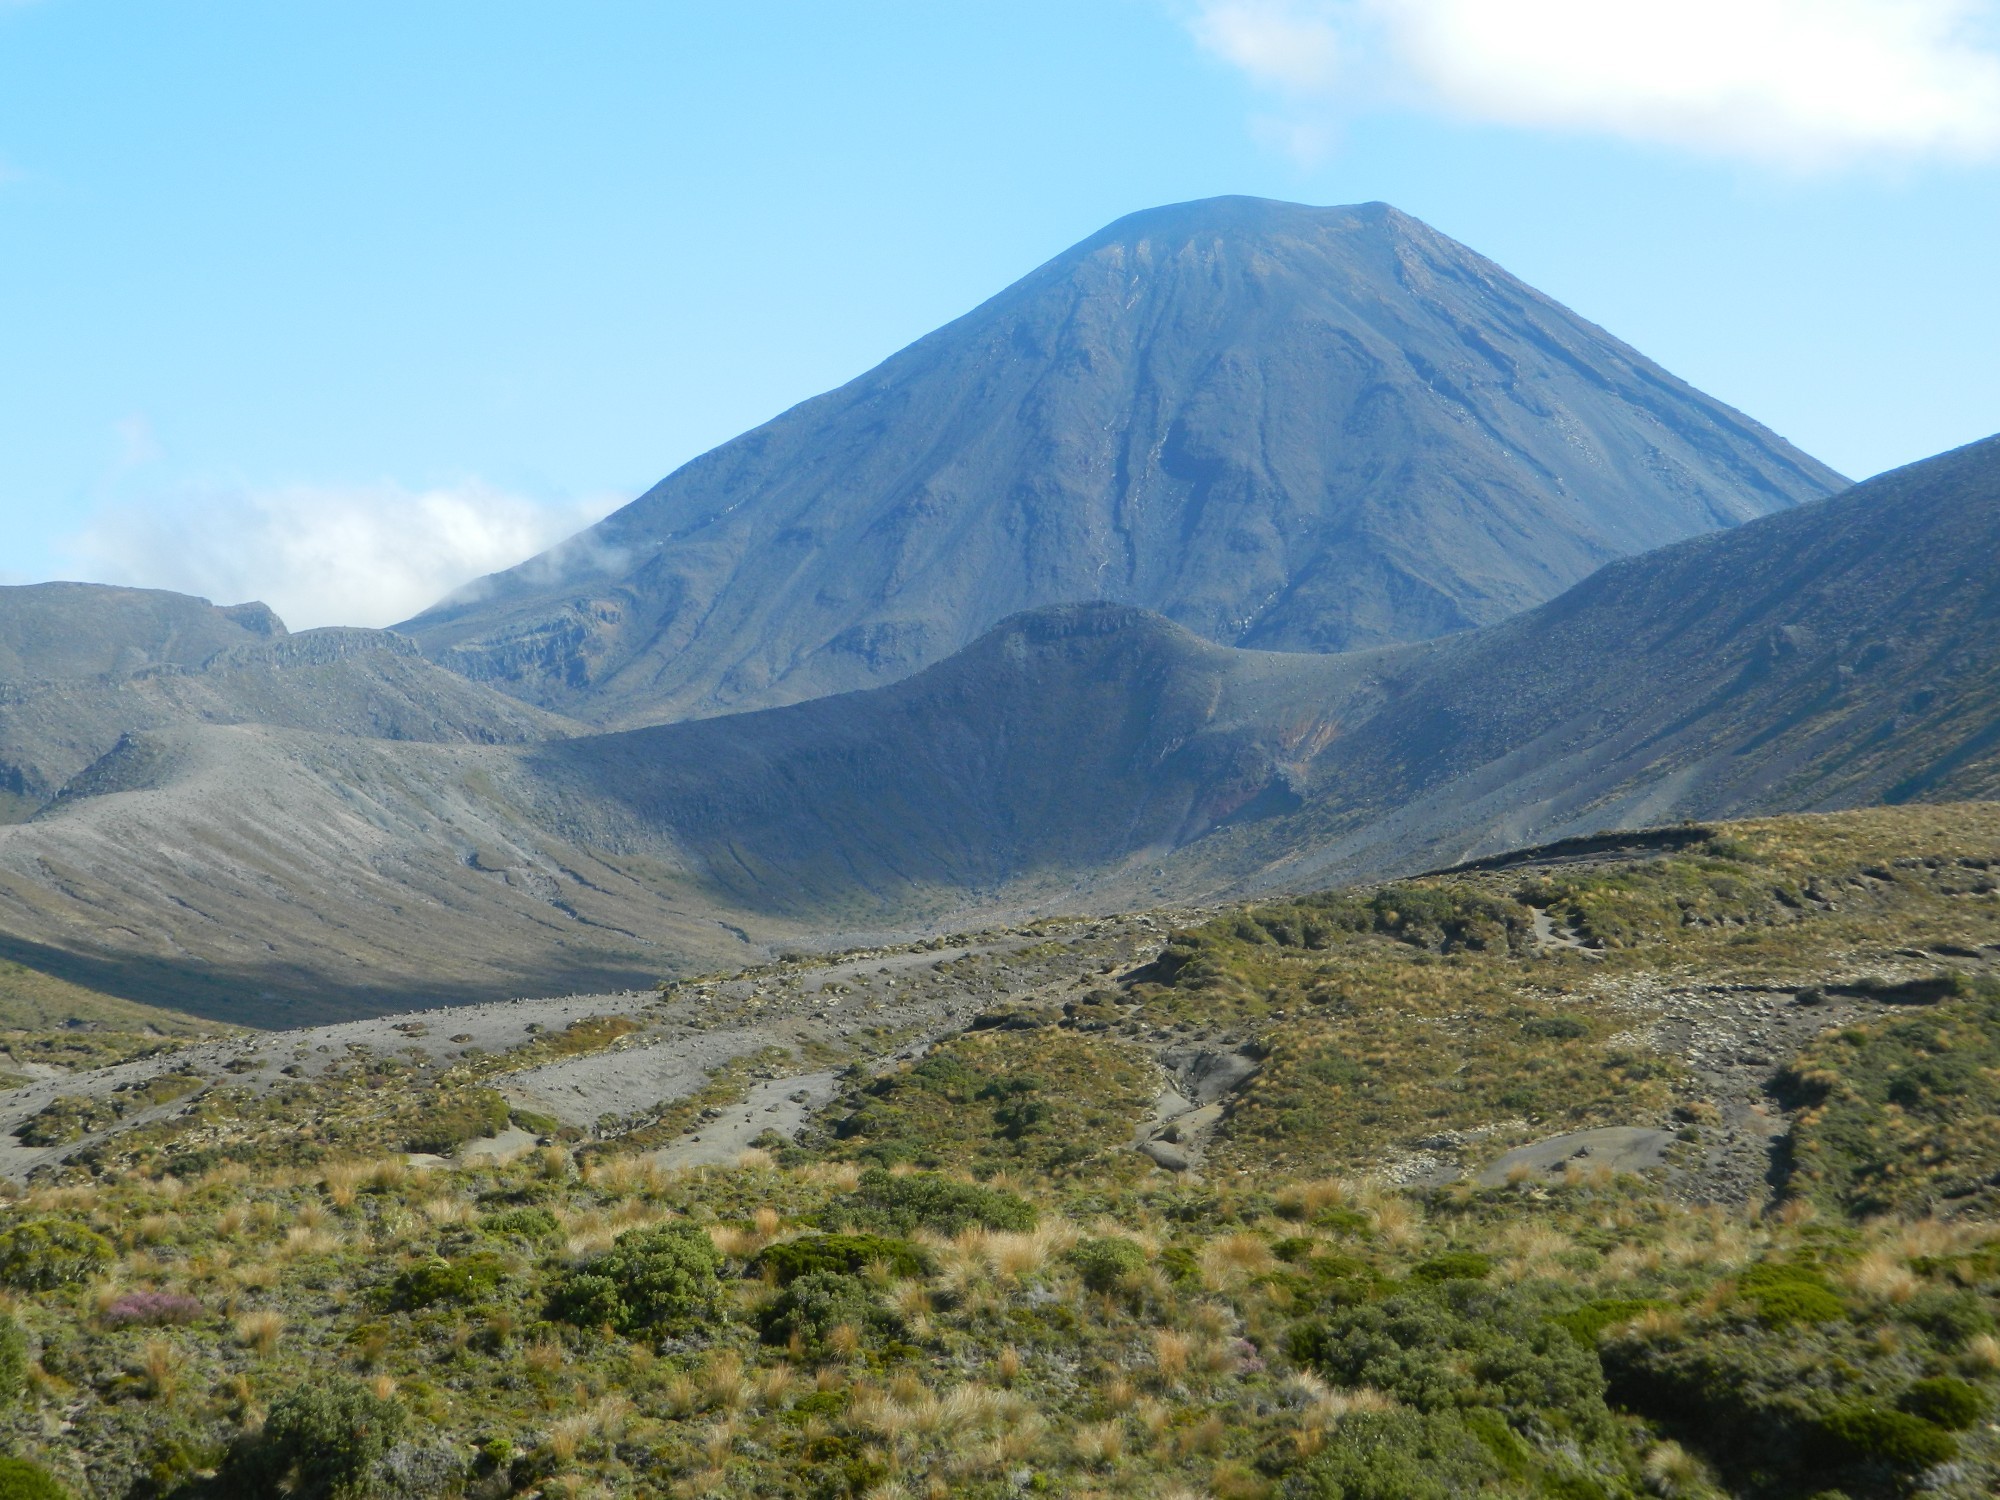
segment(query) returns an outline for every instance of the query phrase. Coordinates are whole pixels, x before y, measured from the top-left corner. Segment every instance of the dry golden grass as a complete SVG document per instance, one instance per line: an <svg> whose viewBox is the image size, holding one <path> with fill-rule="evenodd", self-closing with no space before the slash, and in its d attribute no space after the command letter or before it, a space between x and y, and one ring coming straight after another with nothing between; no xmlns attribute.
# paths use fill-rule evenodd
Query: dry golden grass
<svg viewBox="0 0 2000 1500"><path fill-rule="evenodd" d="M703 1433L701 1447L712 1469L721 1470L735 1449L738 1434L736 1424L733 1419L726 1419L710 1425Z"/></svg>
<svg viewBox="0 0 2000 1500"><path fill-rule="evenodd" d="M269 1357L277 1348L285 1327L285 1319L277 1312L269 1309L248 1312L236 1318L233 1331L237 1342L260 1356Z"/></svg>
<svg viewBox="0 0 2000 1500"><path fill-rule="evenodd" d="M1213 1290L1233 1288L1254 1277L1268 1272L1276 1264L1268 1244L1261 1236L1247 1232L1225 1235L1208 1241L1201 1250L1199 1262L1203 1284Z"/></svg>
<svg viewBox="0 0 2000 1500"><path fill-rule="evenodd" d="M1922 1279L1915 1274L1896 1251L1876 1250L1865 1255L1846 1269L1840 1280L1857 1295L1877 1303L1901 1304L1909 1301L1923 1287Z"/></svg>
<svg viewBox="0 0 2000 1500"><path fill-rule="evenodd" d="M1419 1210L1403 1196L1374 1196L1367 1210L1376 1231L1384 1242L1396 1249L1408 1249L1421 1243L1423 1236L1423 1220Z"/></svg>
<svg viewBox="0 0 2000 1500"><path fill-rule="evenodd" d="M1643 1340L1650 1341L1674 1336L1680 1332L1685 1323L1684 1315L1676 1309L1656 1308L1643 1311L1627 1325L1634 1335Z"/></svg>
<svg viewBox="0 0 2000 1500"><path fill-rule="evenodd" d="M754 1396L754 1389L744 1378L744 1363L740 1355L731 1349L713 1353L701 1372L700 1381L702 1393L708 1404L724 1411L737 1411L748 1405Z"/></svg>
<svg viewBox="0 0 2000 1500"><path fill-rule="evenodd" d="M756 1255L764 1246L766 1239L754 1230L722 1225L711 1225L706 1232L719 1253L731 1258L748 1259Z"/></svg>
<svg viewBox="0 0 2000 1500"><path fill-rule="evenodd" d="M290 1258L327 1254L339 1248L342 1242L341 1237L332 1231L294 1224L287 1232L277 1252L281 1257Z"/></svg>
<svg viewBox="0 0 2000 1500"><path fill-rule="evenodd" d="M1072 1451L1081 1463L1094 1467L1109 1467L1118 1463L1124 1455L1126 1434L1123 1421L1115 1418L1099 1422L1083 1424L1073 1430L1070 1444Z"/></svg>
<svg viewBox="0 0 2000 1500"><path fill-rule="evenodd" d="M850 1192L859 1186L862 1167L849 1161L829 1163L813 1163L799 1169L795 1174L805 1185L841 1192Z"/></svg>
<svg viewBox="0 0 2000 1500"><path fill-rule="evenodd" d="M1280 1209L1289 1217L1309 1219L1329 1208L1346 1206L1352 1201L1356 1191L1355 1185L1343 1179L1325 1178L1288 1185L1279 1192L1276 1200Z"/></svg>
<svg viewBox="0 0 2000 1500"><path fill-rule="evenodd" d="M476 1210L470 1201L448 1194L438 1194L427 1199L419 1205L419 1212L431 1223L440 1227L444 1226L471 1223L476 1216Z"/></svg>
<svg viewBox="0 0 2000 1500"><path fill-rule="evenodd" d="M226 1273L225 1281L238 1288L248 1290L267 1290L277 1286L281 1276L281 1269L275 1259L251 1262L233 1267Z"/></svg>
<svg viewBox="0 0 2000 1500"><path fill-rule="evenodd" d="M614 1393L601 1398L588 1407L556 1422L551 1427L545 1444L559 1463L567 1464L575 1461L581 1451L600 1442L616 1442L624 1433L634 1409L632 1402L621 1394Z"/></svg>
<svg viewBox="0 0 2000 1500"><path fill-rule="evenodd" d="M348 1208L354 1204L359 1190L368 1178L369 1167L364 1163L346 1162L327 1167L322 1177L322 1186L330 1203L339 1208Z"/></svg>
<svg viewBox="0 0 2000 1500"><path fill-rule="evenodd" d="M150 1339L143 1345L135 1372L143 1380L149 1397L158 1400L170 1399L179 1386L183 1360L179 1350L169 1341L162 1339Z"/></svg>
<svg viewBox="0 0 2000 1500"><path fill-rule="evenodd" d="M698 1410L701 1404L701 1391L699 1385L692 1376L683 1372L678 1372L668 1376L659 1386L659 1395L667 1411L677 1417L685 1417Z"/></svg>
<svg viewBox="0 0 2000 1500"><path fill-rule="evenodd" d="M1679 1500L1708 1493L1711 1488L1710 1478L1701 1460L1669 1439L1660 1443L1647 1452L1643 1461L1643 1472L1648 1486L1665 1500Z"/></svg>
<svg viewBox="0 0 2000 1500"><path fill-rule="evenodd" d="M522 1361L530 1371L543 1374L551 1374L561 1369L567 1361L567 1354L560 1343L547 1339L543 1339L530 1344L524 1352Z"/></svg>
<svg viewBox="0 0 2000 1500"><path fill-rule="evenodd" d="M22 1205L32 1212L76 1216L85 1216L99 1205L101 1195L97 1185L90 1183L37 1188L21 1199Z"/></svg>
<svg viewBox="0 0 2000 1500"><path fill-rule="evenodd" d="M171 1241L177 1234L181 1226L180 1215L172 1213L150 1213L140 1217L135 1226L135 1238L138 1243L148 1245L158 1245Z"/></svg>
<svg viewBox="0 0 2000 1500"><path fill-rule="evenodd" d="M582 1179L595 1189L618 1195L657 1194L665 1184L661 1168L649 1158L634 1156L618 1156L598 1159L590 1163L583 1171Z"/></svg>
<svg viewBox="0 0 2000 1500"><path fill-rule="evenodd" d="M1574 1247L1570 1237L1549 1226L1533 1221L1506 1225L1494 1240L1503 1262L1503 1274L1512 1279L1532 1276L1565 1279L1569 1274L1560 1263L1559 1257Z"/></svg>
<svg viewBox="0 0 2000 1500"><path fill-rule="evenodd" d="M1906 1259L1925 1257L1947 1257L1971 1249L1985 1240L1991 1232L1986 1225L1974 1222L1950 1222L1927 1218L1908 1222L1884 1221L1883 1227L1896 1254Z"/></svg>

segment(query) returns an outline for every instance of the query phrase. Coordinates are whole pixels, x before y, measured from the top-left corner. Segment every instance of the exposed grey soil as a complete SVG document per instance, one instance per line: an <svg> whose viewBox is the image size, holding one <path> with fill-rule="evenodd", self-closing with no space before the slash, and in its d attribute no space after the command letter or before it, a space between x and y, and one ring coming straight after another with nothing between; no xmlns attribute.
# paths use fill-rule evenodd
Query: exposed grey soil
<svg viewBox="0 0 2000 1500"><path fill-rule="evenodd" d="M712 1116L681 1139L651 1154L653 1161L669 1169L732 1163L766 1131L794 1140L813 1116L837 1095L839 1074L833 1070L770 1079L753 1086L739 1104L717 1108Z"/></svg>
<svg viewBox="0 0 2000 1500"><path fill-rule="evenodd" d="M792 1136L835 1094L833 1060L889 1063L914 1056L934 1039L960 1030L997 1005L1057 1012L1064 998L1154 957L1166 930L1154 917L1144 916L987 934L961 944L853 953L828 961L801 959L678 987L663 995L634 991L437 1009L209 1042L125 1065L44 1079L0 1095L0 1176L18 1181L122 1130L162 1119L188 1107L194 1095L128 1115L113 1127L57 1146L24 1147L13 1133L57 1096L104 1098L123 1086L179 1071L254 1091L320 1074L357 1051L399 1055L441 1065L476 1051L499 1054L588 1016L625 1015L643 1024L607 1049L495 1076L491 1084L516 1105L579 1127L625 1129L702 1088L716 1069L735 1059L770 1053L744 1102L702 1121L658 1154L670 1166L730 1161L767 1129ZM506 1152L532 1143L511 1135L470 1145L470 1152Z"/></svg>
<svg viewBox="0 0 2000 1500"><path fill-rule="evenodd" d="M1601 1167L1614 1173L1641 1172L1662 1166L1676 1138L1671 1131L1641 1127L1613 1126L1560 1135L1509 1150L1478 1175L1480 1184L1490 1186L1578 1168L1593 1170Z"/></svg>
<svg viewBox="0 0 2000 1500"><path fill-rule="evenodd" d="M187 1070L207 1081L262 1092L296 1077L314 1078L355 1051L423 1057L435 1065L450 1062L475 1049L493 1054L521 1045L534 1034L528 1029L559 1030L574 1020L641 1009L652 997L642 993L624 993L532 999L405 1013L325 1026L253 1034L199 1044L125 1064L43 1079L0 1095L0 1177L22 1182L34 1169L60 1160L121 1130L167 1117L188 1106L189 1097L126 1116L113 1128L53 1147L26 1147L13 1134L27 1120L57 1097L104 1098L126 1085Z"/></svg>

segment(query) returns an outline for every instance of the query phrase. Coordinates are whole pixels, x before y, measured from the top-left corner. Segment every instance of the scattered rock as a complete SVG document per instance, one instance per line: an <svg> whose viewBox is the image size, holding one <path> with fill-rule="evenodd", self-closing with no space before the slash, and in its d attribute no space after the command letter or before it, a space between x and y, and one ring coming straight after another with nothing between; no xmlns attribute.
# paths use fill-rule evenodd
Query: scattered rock
<svg viewBox="0 0 2000 1500"><path fill-rule="evenodd" d="M1191 1164L1187 1155L1176 1145L1157 1139L1143 1143L1138 1149L1158 1166L1168 1171L1181 1172L1188 1170Z"/></svg>

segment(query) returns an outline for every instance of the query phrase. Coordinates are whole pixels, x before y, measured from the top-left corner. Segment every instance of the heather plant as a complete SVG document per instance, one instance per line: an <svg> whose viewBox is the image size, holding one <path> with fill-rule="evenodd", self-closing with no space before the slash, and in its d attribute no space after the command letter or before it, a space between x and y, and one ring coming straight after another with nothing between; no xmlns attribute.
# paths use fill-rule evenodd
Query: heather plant
<svg viewBox="0 0 2000 1500"><path fill-rule="evenodd" d="M101 1320L109 1327L143 1326L148 1327L172 1326L189 1324L204 1316L206 1310L201 1300L183 1293L155 1290L140 1290L121 1294L105 1307Z"/></svg>

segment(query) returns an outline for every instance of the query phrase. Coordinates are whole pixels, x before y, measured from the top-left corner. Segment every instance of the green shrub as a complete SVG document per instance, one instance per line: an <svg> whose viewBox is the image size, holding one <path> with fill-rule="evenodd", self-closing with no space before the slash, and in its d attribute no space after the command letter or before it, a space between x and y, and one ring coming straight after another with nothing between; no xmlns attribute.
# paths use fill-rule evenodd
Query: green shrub
<svg viewBox="0 0 2000 1500"><path fill-rule="evenodd" d="M1487 1492L1487 1487L1505 1477L1501 1464L1456 1413L1391 1412L1350 1414L1341 1421L1327 1451L1292 1478L1284 1490L1288 1500L1454 1500Z"/></svg>
<svg viewBox="0 0 2000 1500"><path fill-rule="evenodd" d="M1146 1257L1141 1247L1129 1239L1114 1236L1085 1239L1072 1247L1065 1257L1077 1271L1085 1286L1094 1291L1107 1292L1115 1290L1146 1266Z"/></svg>
<svg viewBox="0 0 2000 1500"><path fill-rule="evenodd" d="M821 1271L858 1274L874 1263L886 1264L897 1277L911 1277L925 1274L929 1262L920 1250L906 1240L877 1235L836 1233L804 1237L768 1246L756 1259L758 1269L771 1271L781 1285L787 1285L808 1272Z"/></svg>
<svg viewBox="0 0 2000 1500"><path fill-rule="evenodd" d="M1971 1428L1986 1410L1986 1401L1979 1389L1968 1382L1951 1376L1938 1376L1918 1381L1904 1392L1898 1403L1902 1410L1942 1428L1955 1431Z"/></svg>
<svg viewBox="0 0 2000 1500"><path fill-rule="evenodd" d="M1791 1325L1834 1322L1846 1317L1846 1306L1820 1274L1810 1267L1766 1262L1751 1267L1738 1279L1737 1295L1752 1304L1759 1322L1773 1329Z"/></svg>
<svg viewBox="0 0 2000 1500"><path fill-rule="evenodd" d="M537 1242L553 1237L560 1229L559 1221L548 1209L530 1205L504 1209L482 1216L478 1224L481 1233L498 1238L515 1237Z"/></svg>
<svg viewBox="0 0 2000 1500"><path fill-rule="evenodd" d="M1482 1406L1567 1429L1587 1440L1605 1435L1610 1426L1603 1373L1596 1357L1550 1319L1549 1294L1539 1288L1498 1288L1456 1278L1429 1289L1335 1310L1298 1326L1288 1342L1289 1353L1298 1362L1315 1366L1342 1387L1371 1386L1425 1412Z"/></svg>
<svg viewBox="0 0 2000 1500"><path fill-rule="evenodd" d="M849 1404L849 1393L845 1390L815 1390L797 1400L784 1414L783 1421L794 1426L803 1426L815 1419L830 1420L842 1414Z"/></svg>
<svg viewBox="0 0 2000 1500"><path fill-rule="evenodd" d="M611 1249L564 1276L550 1297L550 1317L588 1327L607 1324L627 1335L674 1324L707 1305L713 1296L722 1259L706 1232L691 1224L677 1223L653 1229L632 1230L620 1235Z"/></svg>
<svg viewBox="0 0 2000 1500"><path fill-rule="evenodd" d="M1974 1293L1928 1287L1895 1310L1898 1319L1921 1329L1944 1348L1957 1350L1979 1334L1994 1332L1996 1325L1995 1319L1982 1300Z"/></svg>
<svg viewBox="0 0 2000 1500"><path fill-rule="evenodd" d="M803 1273L760 1316L760 1332L767 1343L788 1344L797 1335L808 1352L822 1353L833 1328L845 1324L860 1330L883 1320L883 1314L866 1283L856 1276L835 1271L817 1270Z"/></svg>
<svg viewBox="0 0 2000 1500"><path fill-rule="evenodd" d="M949 1236L971 1227L1011 1231L1031 1230L1036 1220L1033 1206L1014 1194L930 1173L893 1174L878 1167L864 1172L856 1191L835 1202L831 1216L858 1227L888 1234L907 1235L922 1227Z"/></svg>
<svg viewBox="0 0 2000 1500"><path fill-rule="evenodd" d="M1658 1299L1602 1299L1556 1317L1553 1321L1571 1335L1583 1347L1594 1350L1603 1332L1608 1328L1630 1321L1644 1312L1665 1307L1666 1303Z"/></svg>
<svg viewBox="0 0 2000 1500"><path fill-rule="evenodd" d="M631 1314L621 1295L618 1283L609 1276L586 1270L571 1273L562 1279L551 1293L547 1314L552 1320L569 1323L579 1327L624 1329L629 1325Z"/></svg>
<svg viewBox="0 0 2000 1500"><path fill-rule="evenodd" d="M1652 1422L1698 1435L1705 1454L1720 1466L1732 1492L1790 1494L1769 1489L1771 1476L1783 1475L1861 1496L1883 1495L1885 1471L1923 1468L1942 1461L1956 1448L1949 1433L1918 1415L1854 1397L1854 1385L1881 1358L1870 1337L1845 1322L1777 1337L1761 1325L1716 1321L1705 1328L1669 1335L1610 1334L1598 1350L1618 1405ZM1829 1370L1843 1373L1841 1385L1828 1385Z"/></svg>
<svg viewBox="0 0 2000 1500"><path fill-rule="evenodd" d="M506 1274L506 1264L492 1252L476 1252L455 1260L433 1255L403 1270L391 1283L391 1300L395 1306L408 1310L418 1310L442 1303L464 1303L476 1301L492 1292Z"/></svg>
<svg viewBox="0 0 2000 1500"><path fill-rule="evenodd" d="M0 1233L0 1283L23 1290L42 1291L86 1281L115 1257L108 1240L85 1226L61 1219L37 1219L17 1224Z"/></svg>
<svg viewBox="0 0 2000 1500"><path fill-rule="evenodd" d="M0 1500L71 1500L71 1492L43 1467L27 1459L0 1455Z"/></svg>
<svg viewBox="0 0 2000 1500"><path fill-rule="evenodd" d="M1582 1038L1590 1034L1588 1025L1575 1017L1563 1016L1532 1018L1523 1023L1522 1030L1525 1035L1538 1039L1555 1040L1570 1040Z"/></svg>
<svg viewBox="0 0 2000 1500"><path fill-rule="evenodd" d="M1493 1263L1490 1257L1476 1252L1455 1251L1443 1254L1418 1263L1409 1271L1409 1279L1414 1282L1432 1284L1455 1280L1482 1281L1490 1275Z"/></svg>
<svg viewBox="0 0 2000 1500"><path fill-rule="evenodd" d="M300 1388L273 1403L261 1432L240 1442L230 1453L218 1477L226 1494L250 1496L287 1495L293 1500L330 1500L368 1495L369 1470L391 1449L402 1429L406 1415L396 1402L382 1399L352 1379L336 1379Z"/></svg>
<svg viewBox="0 0 2000 1500"><path fill-rule="evenodd" d="M18 1323L11 1315L0 1313L0 1403L10 1403L20 1395L24 1387L29 1358L26 1336Z"/></svg>
<svg viewBox="0 0 2000 1500"><path fill-rule="evenodd" d="M1902 1469L1921 1470L1950 1460L1957 1452L1956 1440L1940 1427L1906 1412L1862 1404L1842 1408L1820 1421L1820 1430L1832 1443L1859 1459L1883 1462Z"/></svg>

